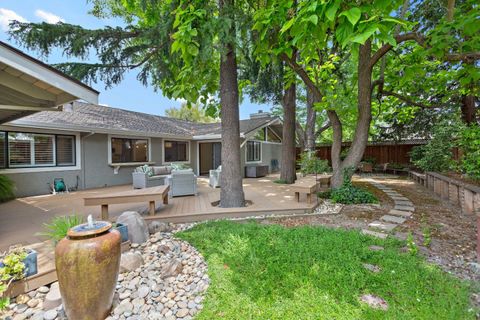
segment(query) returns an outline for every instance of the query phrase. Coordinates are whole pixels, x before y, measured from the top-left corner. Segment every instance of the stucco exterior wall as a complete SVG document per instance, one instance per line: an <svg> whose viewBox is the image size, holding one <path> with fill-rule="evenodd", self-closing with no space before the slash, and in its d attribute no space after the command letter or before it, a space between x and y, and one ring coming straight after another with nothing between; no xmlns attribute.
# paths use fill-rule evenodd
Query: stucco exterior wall
<svg viewBox="0 0 480 320"><path fill-rule="evenodd" d="M269 165L269 173L273 173L272 172L271 160L275 159L278 160L280 166L282 144L278 143L261 142L261 153L262 153L260 162L246 162L246 143L241 149L241 165L243 177L245 177L245 166L250 165L254 166L257 165Z"/></svg>

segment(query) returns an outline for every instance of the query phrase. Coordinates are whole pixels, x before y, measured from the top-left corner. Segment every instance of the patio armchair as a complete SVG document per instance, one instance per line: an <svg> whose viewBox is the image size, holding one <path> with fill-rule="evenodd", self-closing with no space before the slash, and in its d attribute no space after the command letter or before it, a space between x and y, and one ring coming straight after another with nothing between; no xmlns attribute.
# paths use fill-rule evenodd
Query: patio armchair
<svg viewBox="0 0 480 320"><path fill-rule="evenodd" d="M209 185L214 188L220 187L221 165L217 169L209 171Z"/></svg>
<svg viewBox="0 0 480 320"><path fill-rule="evenodd" d="M167 178L167 184L170 186L169 197L183 196L188 195L197 195L197 176L194 174L192 169L185 169L183 170L173 170Z"/></svg>

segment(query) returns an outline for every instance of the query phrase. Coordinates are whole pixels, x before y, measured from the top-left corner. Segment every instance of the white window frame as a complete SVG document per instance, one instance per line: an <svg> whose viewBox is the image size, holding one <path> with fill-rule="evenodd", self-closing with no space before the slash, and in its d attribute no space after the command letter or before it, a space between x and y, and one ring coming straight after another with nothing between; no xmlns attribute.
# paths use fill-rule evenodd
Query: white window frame
<svg viewBox="0 0 480 320"><path fill-rule="evenodd" d="M263 141L255 140L247 140L247 142L245 144L245 162L248 163L262 163L262 156L263 146L262 148ZM256 160L250 161L248 159L248 142L252 142L260 144L259 145L259 149L260 160Z"/></svg>
<svg viewBox="0 0 480 320"><path fill-rule="evenodd" d="M53 145L52 146L53 162L46 164L35 164L35 137L30 142L30 164L10 164L11 157L9 137L7 137L7 143L9 152L8 153L8 160L7 158L8 167L13 169L24 168L31 168L52 167L56 167L56 136L53 134L36 133L24 132L8 132L7 136L11 133L19 133L31 135L34 137L36 136L45 137L51 137Z"/></svg>
<svg viewBox="0 0 480 320"><path fill-rule="evenodd" d="M146 164L152 164L153 162L151 161L152 157L151 152L152 152L151 143L151 138L147 137L132 136L118 135L108 135L108 165L111 166L117 167L118 166L136 166ZM123 139L147 140L148 154L148 158L146 162L135 162L113 163L112 160L112 146L111 142L112 138Z"/></svg>
<svg viewBox="0 0 480 320"><path fill-rule="evenodd" d="M190 164L191 162L190 154L191 152L191 142L190 140L174 139L164 139L166 138L162 139L162 164L164 165L173 163L184 164ZM165 142L167 141L171 141L186 142L187 144L187 161L182 161L166 162L165 159Z"/></svg>

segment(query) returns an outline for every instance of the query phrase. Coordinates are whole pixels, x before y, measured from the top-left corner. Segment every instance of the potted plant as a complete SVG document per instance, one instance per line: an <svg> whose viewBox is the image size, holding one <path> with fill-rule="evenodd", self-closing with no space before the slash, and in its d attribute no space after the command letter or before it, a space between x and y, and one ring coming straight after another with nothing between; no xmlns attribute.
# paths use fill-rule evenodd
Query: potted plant
<svg viewBox="0 0 480 320"><path fill-rule="evenodd" d="M121 235L121 239L122 243L128 241L128 226L124 224L120 223L117 222L112 224L114 229L115 229L119 231Z"/></svg>
<svg viewBox="0 0 480 320"><path fill-rule="evenodd" d="M36 253L33 249L29 251L23 248L16 248L11 250L1 259L0 266L0 310L4 309L9 305L10 301L8 294L12 282L22 279L28 274L33 274L37 272ZM29 262L31 270L27 269L25 262L30 253Z"/></svg>

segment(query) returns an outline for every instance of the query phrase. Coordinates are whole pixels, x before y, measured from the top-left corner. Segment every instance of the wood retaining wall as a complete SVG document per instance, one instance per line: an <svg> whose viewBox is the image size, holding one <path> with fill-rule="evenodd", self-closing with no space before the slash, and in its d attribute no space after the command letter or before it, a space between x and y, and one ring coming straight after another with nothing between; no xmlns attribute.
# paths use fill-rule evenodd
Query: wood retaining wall
<svg viewBox="0 0 480 320"><path fill-rule="evenodd" d="M443 199L447 200L451 203L460 207L465 214L480 214L480 187L463 182L440 174L435 172L427 172L424 174L414 172L410 172L410 178L416 182L424 186L438 195Z"/></svg>

